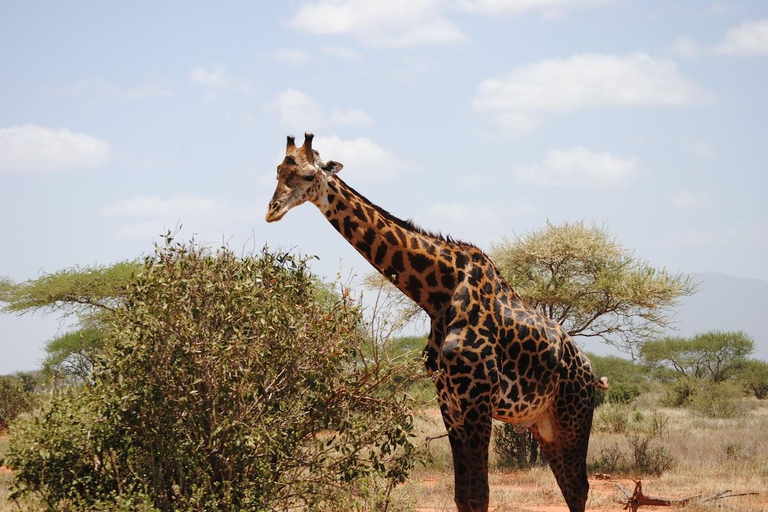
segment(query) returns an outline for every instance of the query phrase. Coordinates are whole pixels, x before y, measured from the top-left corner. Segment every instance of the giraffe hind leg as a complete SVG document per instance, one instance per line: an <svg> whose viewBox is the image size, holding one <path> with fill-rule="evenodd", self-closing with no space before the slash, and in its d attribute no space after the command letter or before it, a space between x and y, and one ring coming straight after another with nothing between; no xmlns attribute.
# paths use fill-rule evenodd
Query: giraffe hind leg
<svg viewBox="0 0 768 512"><path fill-rule="evenodd" d="M571 512L584 512L589 490L589 485L587 476L586 459L592 421L592 408L588 408L575 418L569 418L570 422L566 424L556 416L551 418L551 423L548 427L553 430L548 434L542 427L548 428L540 422L532 426L531 430L540 445L542 451L546 456L559 487ZM547 434L552 438L548 440L545 436Z"/></svg>

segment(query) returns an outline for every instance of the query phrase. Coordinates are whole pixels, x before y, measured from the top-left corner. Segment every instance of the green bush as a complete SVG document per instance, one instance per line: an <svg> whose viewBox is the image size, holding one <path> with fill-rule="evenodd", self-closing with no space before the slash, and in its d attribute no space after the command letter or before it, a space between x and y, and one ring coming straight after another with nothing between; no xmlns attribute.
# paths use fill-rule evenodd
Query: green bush
<svg viewBox="0 0 768 512"><path fill-rule="evenodd" d="M595 459L588 464L590 471L607 473L615 475L636 477L651 476L659 476L666 471L673 468L677 462L671 454L662 446L653 446L653 441L651 437L643 435L632 435L627 438L627 449L622 449L617 442L599 451Z"/></svg>
<svg viewBox="0 0 768 512"><path fill-rule="evenodd" d="M617 403L613 404L604 405L597 409L595 413L594 427L597 431L612 433L623 433L627 431L630 424L630 414L632 410L629 404Z"/></svg>
<svg viewBox="0 0 768 512"><path fill-rule="evenodd" d="M738 374L738 379L749 393L754 395L758 399L764 399L768 398L768 363L760 360L748 360L741 364Z"/></svg>
<svg viewBox="0 0 768 512"><path fill-rule="evenodd" d="M733 418L745 416L749 409L743 398L743 388L734 382L725 381L716 383L711 381L701 381L697 391L690 401L689 406L692 411L702 416L710 418Z"/></svg>
<svg viewBox="0 0 768 512"><path fill-rule="evenodd" d="M683 407L689 405L700 388L700 381L696 379L690 379L684 377L665 385L664 391L660 401L662 405L670 407Z"/></svg>
<svg viewBox="0 0 768 512"><path fill-rule="evenodd" d="M526 430L521 433L516 433L514 424L506 423L494 424L493 430L494 442L493 449L497 456L498 465L503 468L512 469L523 469L546 464L545 456L540 451L539 446L530 431Z"/></svg>
<svg viewBox="0 0 768 512"><path fill-rule="evenodd" d="M14 497L36 496L49 510L204 510L217 511L351 508L361 483L379 479L389 491L406 477L415 460L410 405L402 392L416 362L371 359L370 340L365 337L359 310L342 297L331 300L307 271L306 262L281 253L239 257L226 249L215 251L169 243L147 259L117 313L103 354L95 360L91 383L80 391L59 394L35 416L20 422L13 434L6 463L14 469Z"/></svg>
<svg viewBox="0 0 768 512"><path fill-rule="evenodd" d="M31 391L26 389L24 380L16 376L0 376L0 432L20 414L31 410L35 402L35 398Z"/></svg>

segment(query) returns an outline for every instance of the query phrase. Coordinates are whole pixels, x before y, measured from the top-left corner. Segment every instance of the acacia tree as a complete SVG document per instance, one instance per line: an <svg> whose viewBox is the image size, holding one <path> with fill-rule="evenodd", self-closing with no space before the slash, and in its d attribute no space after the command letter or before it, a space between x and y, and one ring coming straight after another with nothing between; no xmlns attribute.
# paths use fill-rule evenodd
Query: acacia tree
<svg viewBox="0 0 768 512"><path fill-rule="evenodd" d="M125 261L106 266L75 267L43 275L39 278L16 283L7 278L0 279L0 304L0 312L22 315L33 313L53 313L65 317L75 316L79 320L76 328L47 342L45 348L47 355L42 368L47 372L60 376L87 379L93 366L95 352L103 345L105 327L111 320L114 312L124 298L130 281L141 267L136 261Z"/></svg>
<svg viewBox="0 0 768 512"><path fill-rule="evenodd" d="M561 324L571 336L596 337L626 351L635 359L638 345L670 327L672 307L676 306L680 297L693 294L697 286L689 277L653 267L622 246L603 226L592 223L587 225L582 221L556 225L548 222L544 228L493 244L490 255L507 281L527 303Z"/></svg>
<svg viewBox="0 0 768 512"><path fill-rule="evenodd" d="M754 340L742 331L727 332L719 331L708 331L689 338L677 337L667 337L648 341L641 346L640 357L649 368L655 371L671 370L679 377L698 379L707 379L717 382L722 382L736 375L750 354L754 351Z"/></svg>

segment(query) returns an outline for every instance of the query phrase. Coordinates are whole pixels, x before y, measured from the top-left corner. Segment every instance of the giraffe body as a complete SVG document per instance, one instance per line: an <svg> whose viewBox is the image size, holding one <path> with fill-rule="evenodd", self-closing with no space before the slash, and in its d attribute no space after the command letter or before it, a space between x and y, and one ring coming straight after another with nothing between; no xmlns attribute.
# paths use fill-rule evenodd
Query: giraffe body
<svg viewBox="0 0 768 512"><path fill-rule="evenodd" d="M606 380L597 380L586 357L561 326L526 304L506 282L490 259L477 247L419 229L411 223L396 218L364 198L335 175L342 167L336 162L323 162L311 147L312 135L308 133L301 148L289 136L286 157L278 168L278 185L267 212L267 221L279 220L289 209L308 200L314 203L338 232L383 275L427 312L431 319L431 329L424 352L425 365L437 391L441 413L449 436L454 461L455 499L459 512L485 512L488 508L488 454L492 418L530 429L542 447L571 512L584 510L588 489L586 458L596 387L606 387Z"/></svg>

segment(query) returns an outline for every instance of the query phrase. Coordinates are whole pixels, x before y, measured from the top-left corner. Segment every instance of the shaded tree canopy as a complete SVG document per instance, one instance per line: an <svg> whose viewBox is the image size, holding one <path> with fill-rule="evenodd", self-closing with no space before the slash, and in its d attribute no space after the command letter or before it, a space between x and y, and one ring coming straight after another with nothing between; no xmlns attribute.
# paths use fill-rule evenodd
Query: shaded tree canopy
<svg viewBox="0 0 768 512"><path fill-rule="evenodd" d="M91 314L96 309L113 311L119 299L125 296L127 286L133 276L141 267L139 263L134 261L124 261L108 266L75 267L62 270L20 283L14 283L8 278L0 279L0 302L6 303L2 308L3 312L21 314L39 312L58 312L64 314Z"/></svg>
<svg viewBox="0 0 768 512"><path fill-rule="evenodd" d="M557 225L548 222L544 228L493 244L490 255L507 281L526 302L562 325L571 336L598 337L634 355L638 344L657 335L671 326L671 309L676 306L680 297L693 294L697 286L689 277L653 267L617 242L604 226L579 222L567 222Z"/></svg>
<svg viewBox="0 0 768 512"><path fill-rule="evenodd" d="M45 348L47 355L42 367L46 372L56 375L86 379L93 365L93 355L104 343L104 326L109 323L116 308L124 298L132 278L141 269L141 264L134 261L125 261L106 266L75 267L58 271L19 283L15 283L6 277L0 280L0 312L22 314L39 312L59 314L63 316L77 315L79 322L76 328L47 342Z"/></svg>
<svg viewBox="0 0 768 512"><path fill-rule="evenodd" d="M655 371L671 370L679 376L701 379L709 379L719 383L733 377L754 350L754 340L742 331L729 332L717 331L708 331L689 338L679 337L667 337L648 341L642 345L640 352L641 359L648 367Z"/></svg>

